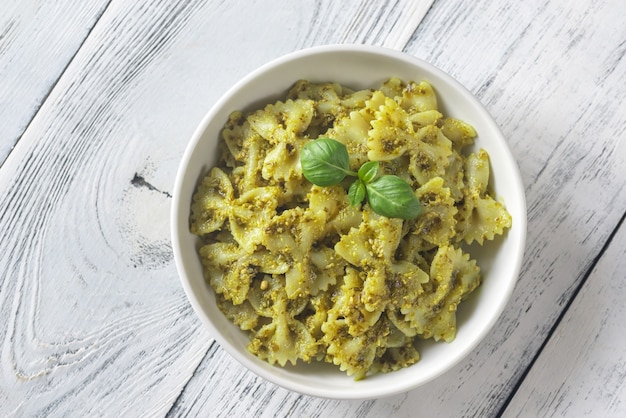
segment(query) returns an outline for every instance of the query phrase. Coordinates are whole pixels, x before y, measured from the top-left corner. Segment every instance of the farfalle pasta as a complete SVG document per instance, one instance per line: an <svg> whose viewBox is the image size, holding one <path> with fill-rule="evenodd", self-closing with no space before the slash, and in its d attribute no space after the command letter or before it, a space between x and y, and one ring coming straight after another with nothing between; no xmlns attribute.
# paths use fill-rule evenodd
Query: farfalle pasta
<svg viewBox="0 0 626 418"><path fill-rule="evenodd" d="M202 179L191 203L190 230L204 241L199 251L207 283L214 289L219 307L232 322L250 334L249 351L272 364L322 361L332 363L358 380L370 374L397 370L419 361L419 341L426 339L449 342L455 338L457 306L481 284L480 268L466 251L467 245L493 239L511 226L511 216L489 190L489 156L485 150L465 154L477 134L469 123L443 116L438 107L436 94L429 82L406 82L392 77L377 89L353 91L336 83L297 82L282 100L249 113L233 112L223 129L219 163ZM380 173L399 176L411 186L422 205L422 212L416 219L406 220L385 217L372 212L367 203L351 206L344 183L327 188L310 184L302 175L300 152L305 144L321 136L333 138L347 146L352 171L368 161L380 161Z"/></svg>

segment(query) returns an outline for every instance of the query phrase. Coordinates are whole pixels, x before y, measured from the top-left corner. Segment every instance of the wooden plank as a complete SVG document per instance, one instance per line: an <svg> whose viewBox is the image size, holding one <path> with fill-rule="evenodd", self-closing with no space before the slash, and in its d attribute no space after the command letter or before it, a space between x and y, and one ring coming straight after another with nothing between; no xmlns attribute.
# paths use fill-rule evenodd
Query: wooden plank
<svg viewBox="0 0 626 418"><path fill-rule="evenodd" d="M504 416L592 416L613 417L626 416L626 336L623 331L626 320L626 281L626 225L622 222L611 242L547 344L512 400L505 412Z"/></svg>
<svg viewBox="0 0 626 418"><path fill-rule="evenodd" d="M49 2L31 0L9 1L0 4L0 127L0 166L17 142L27 126L109 3L109 0L100 0L78 1L68 0Z"/></svg>
<svg viewBox="0 0 626 418"><path fill-rule="evenodd" d="M169 234L170 189L183 150L197 124L216 99L239 78L269 59L304 46L328 42L372 41L392 47L410 36L424 10L407 2L347 3L341 6L310 2L296 5L276 0L250 3L195 0L174 2L164 0L133 2L112 1L0 169L0 313L1 369L0 413L10 416L162 415L171 408L203 357L207 358L216 346L189 306L179 282L172 259ZM210 390L229 392L228 388L212 381ZM234 370L227 381L241 377L241 370ZM179 407L187 406L181 397Z"/></svg>
<svg viewBox="0 0 626 418"><path fill-rule="evenodd" d="M203 415L215 410L234 416L353 416L364 417L393 416L494 416L505 404L509 395L538 350L626 208L626 145L623 140L626 126L625 115L619 106L626 91L623 81L625 26L618 24L626 19L625 12L616 2L527 2L516 4L497 2L477 2L470 6L460 1L436 2L406 47L406 51L433 63L457 78L480 98L502 128L518 161L525 181L529 210L529 228L526 258L518 285L509 306L493 331L477 349L456 367L440 378L407 394L373 401L347 402L313 399L267 385L245 372L218 350L209 352L172 411L178 414ZM216 382L231 382L227 387L215 386Z"/></svg>

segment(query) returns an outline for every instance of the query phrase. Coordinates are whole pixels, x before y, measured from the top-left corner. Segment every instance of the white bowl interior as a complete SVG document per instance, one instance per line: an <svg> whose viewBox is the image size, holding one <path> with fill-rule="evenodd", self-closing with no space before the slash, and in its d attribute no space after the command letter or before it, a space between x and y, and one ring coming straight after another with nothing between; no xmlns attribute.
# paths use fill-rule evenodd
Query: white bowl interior
<svg viewBox="0 0 626 418"><path fill-rule="evenodd" d="M377 47L346 45L335 45L308 49L291 54L267 64L245 78L226 93L207 114L193 136L182 159L175 184L172 211L172 238L176 264L185 291L194 309L223 348L253 372L276 384L301 393L322 397L346 399L367 399L400 393L416 387L444 373L474 348L496 322L511 294L521 266L526 234L526 207L523 186L517 165L500 131L488 113L471 93L443 72L424 62L406 54ZM216 162L216 153L219 134L229 114L235 110L251 110L277 100L300 78L316 82L334 81L355 89L376 87L392 75L405 80L426 80L432 84L437 94L440 108L445 116L452 116L473 124L478 133L475 148L484 147L490 155L493 185L497 197L504 202L513 219L512 228L503 236L482 246L470 246L471 257L477 259L483 274L483 285L459 306L457 336L452 343L424 343L421 352L422 358L417 364L393 373L378 374L357 382L334 366L317 363L282 368L265 363L246 351L248 336L226 319L216 306L213 292L205 283L197 250L200 241L189 232L189 214L192 195L198 182Z"/></svg>

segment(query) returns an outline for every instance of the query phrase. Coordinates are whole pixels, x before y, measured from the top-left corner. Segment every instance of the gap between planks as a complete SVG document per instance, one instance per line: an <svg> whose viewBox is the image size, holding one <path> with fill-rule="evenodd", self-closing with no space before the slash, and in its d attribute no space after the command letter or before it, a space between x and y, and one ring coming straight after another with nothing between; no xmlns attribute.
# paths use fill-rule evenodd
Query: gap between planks
<svg viewBox="0 0 626 418"><path fill-rule="evenodd" d="M165 414L165 417L170 417L175 416L177 407L188 386L198 371L207 356L210 352L216 348L217 342L216 340L213 340L207 349L190 376L182 387L179 393L169 409Z"/></svg>
<svg viewBox="0 0 626 418"><path fill-rule="evenodd" d="M24 135L29 129L32 123L36 118L42 108L62 78L66 71L74 61L76 57L83 47L83 46L89 38L103 16L109 8L113 0L108 0L105 7L103 7L101 11L97 16L93 24L86 34L81 42L63 68L56 79L51 84L47 92L43 96L36 109L29 121L24 127L22 131L18 134L14 144L12 145L10 150L2 161L0 161L0 170L2 168L17 145Z"/></svg>
<svg viewBox="0 0 626 418"><path fill-rule="evenodd" d="M499 410L496 416L500 417L504 415L509 405L516 395L524 381L539 358L550 340L557 330L560 324L596 267L601 258L603 257L618 231L623 225L626 215L625 211L621 218L611 232L598 254L594 258L566 303L539 348L526 368L520 376L502 405Z"/></svg>

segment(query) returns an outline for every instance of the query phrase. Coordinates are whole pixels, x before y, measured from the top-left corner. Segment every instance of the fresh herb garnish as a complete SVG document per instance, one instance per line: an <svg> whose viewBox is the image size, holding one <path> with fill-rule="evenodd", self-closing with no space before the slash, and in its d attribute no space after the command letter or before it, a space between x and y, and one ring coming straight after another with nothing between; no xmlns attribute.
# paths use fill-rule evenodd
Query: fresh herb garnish
<svg viewBox="0 0 626 418"><path fill-rule="evenodd" d="M349 170L349 157L348 152L345 146L337 141L329 138L319 138L317 140L307 143L302 150L300 159L304 176L311 182L319 186L330 186L335 185L342 181L347 174L353 176L357 174Z"/></svg>
<svg viewBox="0 0 626 418"><path fill-rule="evenodd" d="M379 163L375 161L370 161L363 164L357 172L351 171L349 165L349 155L346 146L332 138L320 138L306 144L302 150L300 159L304 177L311 182L319 186L332 186L338 184L347 176L358 177L348 189L348 194L351 205L356 206L366 198L373 211L381 215L391 218L413 219L418 216L421 210L421 205L410 185L398 176L392 175L385 175L378 177Z"/></svg>
<svg viewBox="0 0 626 418"><path fill-rule="evenodd" d="M375 212L391 218L413 219L418 216L421 211L421 206L410 185L399 177L392 175L386 175L378 178L370 183L366 184L368 202L370 206Z"/></svg>

